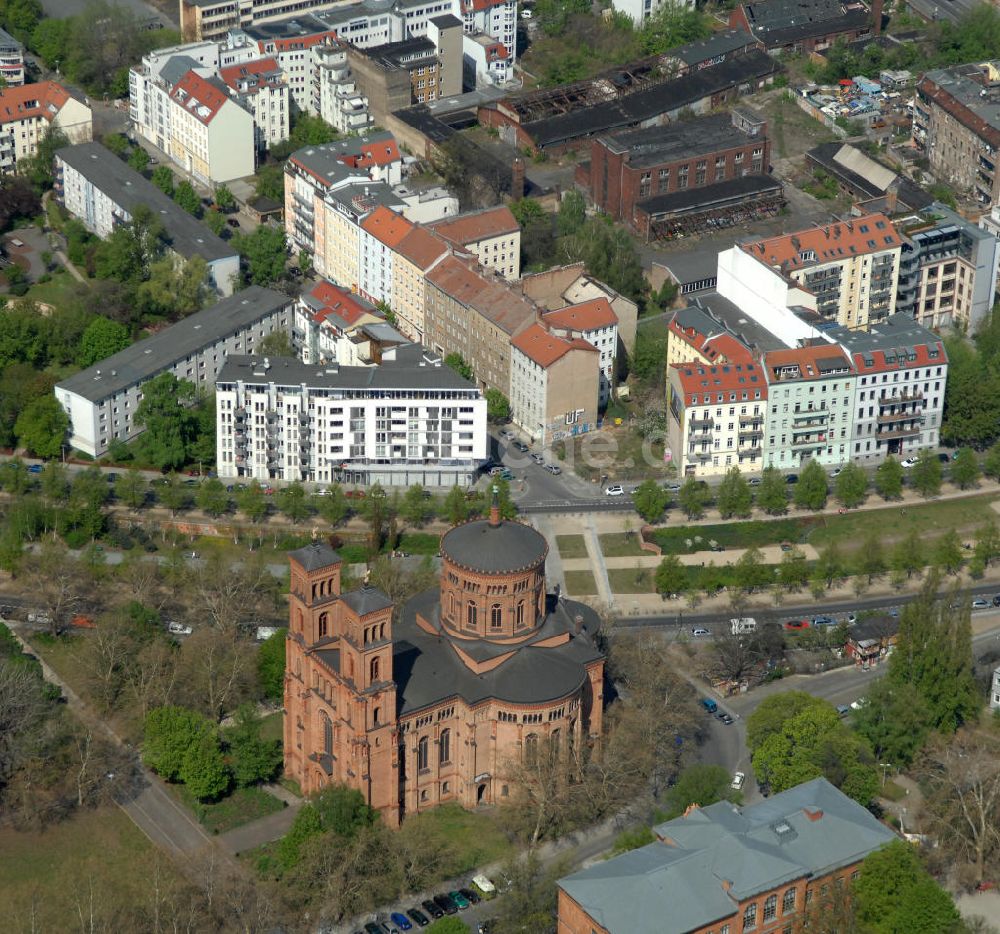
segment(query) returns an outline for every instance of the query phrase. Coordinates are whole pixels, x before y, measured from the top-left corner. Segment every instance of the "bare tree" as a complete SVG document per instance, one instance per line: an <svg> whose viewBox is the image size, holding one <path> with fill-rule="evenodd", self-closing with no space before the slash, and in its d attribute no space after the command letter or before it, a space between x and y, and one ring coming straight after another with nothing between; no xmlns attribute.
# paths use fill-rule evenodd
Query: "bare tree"
<svg viewBox="0 0 1000 934"><path fill-rule="evenodd" d="M724 629L715 636L711 661L710 673L722 679L737 681L747 677L757 669L762 660L761 646L754 634L736 634Z"/></svg>
<svg viewBox="0 0 1000 934"><path fill-rule="evenodd" d="M118 568L117 575L125 587L128 598L160 611L165 604L168 596L164 588L163 574L158 563L142 557L125 560Z"/></svg>
<svg viewBox="0 0 1000 934"><path fill-rule="evenodd" d="M215 626L235 639L239 625L255 618L261 604L267 600L274 601L278 591L277 582L262 560L256 558L246 560L238 564L226 562L220 559L210 559L195 573L194 590L198 598L200 607L204 609Z"/></svg>
<svg viewBox="0 0 1000 934"><path fill-rule="evenodd" d="M178 678L178 659L176 650L161 639L157 639L141 647L126 669L124 675L125 684L131 698L134 702L143 721L151 708L168 704L173 696Z"/></svg>
<svg viewBox="0 0 1000 934"><path fill-rule="evenodd" d="M187 689L189 705L220 721L226 714L250 696L254 672L252 647L243 639L233 639L229 633L220 629L202 628L186 640L181 651L179 682Z"/></svg>
<svg viewBox="0 0 1000 934"><path fill-rule="evenodd" d="M987 864L1000 855L1000 737L986 730L963 729L950 739L936 738L928 747L918 771L928 791L925 801L925 810L931 826L944 849L973 866L975 883L982 882Z"/></svg>
<svg viewBox="0 0 1000 934"><path fill-rule="evenodd" d="M77 563L69 554L65 546L50 540L44 543L41 549L29 566L25 576L30 587L32 596L47 616L51 634L57 637L66 629L73 615L82 604L83 584Z"/></svg>
<svg viewBox="0 0 1000 934"><path fill-rule="evenodd" d="M12 663L0 657L0 789L15 770L31 748L33 734L40 722L46 715L48 704L44 696L42 682L28 666Z"/></svg>
<svg viewBox="0 0 1000 934"><path fill-rule="evenodd" d="M100 622L88 641L82 654L92 692L105 712L114 708L124 683L128 667L139 649L132 624L121 617L111 617Z"/></svg>

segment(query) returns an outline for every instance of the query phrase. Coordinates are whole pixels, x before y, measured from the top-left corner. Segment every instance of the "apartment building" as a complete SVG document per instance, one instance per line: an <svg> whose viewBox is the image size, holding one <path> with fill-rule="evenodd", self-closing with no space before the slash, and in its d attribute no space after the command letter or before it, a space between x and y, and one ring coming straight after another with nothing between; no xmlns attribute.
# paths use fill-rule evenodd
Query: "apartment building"
<svg viewBox="0 0 1000 934"><path fill-rule="evenodd" d="M51 128L60 130L72 144L92 140L92 114L89 108L74 98L61 85L47 81L38 83L0 89L0 173L10 173L16 171L19 163L36 155L39 143Z"/></svg>
<svg viewBox="0 0 1000 934"><path fill-rule="evenodd" d="M934 334L904 315L894 315L865 333L836 327L826 332L827 339L836 342L850 356L856 375L856 397L850 457L861 464L879 462L889 455L899 458L914 456L922 449L936 447L939 443L948 368L947 354L943 342Z"/></svg>
<svg viewBox="0 0 1000 934"><path fill-rule="evenodd" d="M709 310L696 302L677 310L669 320L668 325L666 364L668 368L676 364L696 363L709 366L723 363L749 362L752 358L749 348L732 334L725 324L715 319ZM708 301L714 302L716 297L710 297Z"/></svg>
<svg viewBox="0 0 1000 934"><path fill-rule="evenodd" d="M590 161L579 168L578 180L584 182L595 206L637 230L642 230L638 207L653 198L688 190L704 188L750 175L762 175L770 168L770 146L765 118L748 108L742 107L732 111L656 126L626 130L599 136L590 143ZM648 214L647 204L640 213Z"/></svg>
<svg viewBox="0 0 1000 934"><path fill-rule="evenodd" d="M952 327L969 334L975 334L991 312L995 298L1000 248L996 237L982 218L978 226L940 203L934 203L928 209L896 221L896 226L903 238L896 306L897 312L909 315L926 327L936 329Z"/></svg>
<svg viewBox="0 0 1000 934"><path fill-rule="evenodd" d="M623 934L656 930L660 934L742 934L749 931L780 932L799 929L808 907L824 912L828 904L839 903L858 875L864 857L898 838L886 825L823 778L815 778L748 807L724 801L706 807L692 806L683 815L652 828L656 842L586 868L558 881L558 934Z"/></svg>
<svg viewBox="0 0 1000 934"><path fill-rule="evenodd" d="M513 69L508 50L502 42L485 35L464 35L462 49L463 63L463 85L472 89L488 87L499 87L505 85L512 77Z"/></svg>
<svg viewBox="0 0 1000 934"><path fill-rule="evenodd" d="M334 362L343 365L370 365L368 360L362 361L358 356L360 340L351 341L355 332L366 325L385 324L385 318L372 304L359 296L330 282L320 281L308 291L300 295L295 307L292 335L293 346L304 363L311 364ZM398 343L406 341L400 336Z"/></svg>
<svg viewBox="0 0 1000 934"><path fill-rule="evenodd" d="M796 470L812 458L825 466L847 463L852 455L856 373L851 361L839 346L824 343L799 348L771 351L763 356L762 365L768 385L769 414L766 418L741 420L741 431L752 432L754 438L764 442L764 465Z"/></svg>
<svg viewBox="0 0 1000 934"><path fill-rule="evenodd" d="M651 17L655 16L663 7L694 9L694 0L686 0L682 3L676 3L672 0L613 0L612 7L616 13L621 13L629 18L637 29L643 27Z"/></svg>
<svg viewBox="0 0 1000 934"><path fill-rule="evenodd" d="M707 365L696 363L673 364L667 371L668 391L667 439L669 451L680 475L703 477L723 474L735 465L745 472L756 472L763 468L763 427L767 414L768 386L762 366L755 361Z"/></svg>
<svg viewBox="0 0 1000 934"><path fill-rule="evenodd" d="M512 420L530 437L531 442L547 447L567 437L594 430L598 416L600 373L600 355L594 345L578 337L563 337L536 322L511 339L509 396Z"/></svg>
<svg viewBox="0 0 1000 934"><path fill-rule="evenodd" d="M481 270L472 259L448 255L426 275L426 305L423 342L442 356L458 352L472 368L475 380L482 389L496 389L505 394L509 393L511 381L511 348L513 339L536 322L538 310L534 303L510 289L505 282Z"/></svg>
<svg viewBox="0 0 1000 934"><path fill-rule="evenodd" d="M0 29L0 77L4 78L4 87L19 87L25 83L24 49L21 43L4 30Z"/></svg>
<svg viewBox="0 0 1000 934"><path fill-rule="evenodd" d="M359 90L350 65L347 48L343 43L333 42L313 46L311 55L314 74L311 111L343 134L362 134L369 130L374 122L370 111L367 97Z"/></svg>
<svg viewBox="0 0 1000 934"><path fill-rule="evenodd" d="M725 292L723 272L725 267L729 283L736 284L753 304L801 305L817 312L820 317L853 329L865 329L895 313L902 238L885 214L871 214L768 239L740 242L719 256L719 291L738 304L737 297Z"/></svg>
<svg viewBox="0 0 1000 934"><path fill-rule="evenodd" d="M229 89L231 95L253 116L256 149L260 152L288 138L291 105L288 85L278 64L274 57L254 60L220 69L219 78Z"/></svg>
<svg viewBox="0 0 1000 934"><path fill-rule="evenodd" d="M471 483L487 453L486 403L480 391L418 345L399 347L377 367L354 367L331 364L319 368L290 358L231 357L218 376L216 387L217 425L217 467L220 477L373 484L408 486L416 483L445 487Z"/></svg>
<svg viewBox="0 0 1000 934"><path fill-rule="evenodd" d="M1000 140L1000 60L959 65L927 71L916 87L912 125L913 142L927 157L931 172L940 180L973 197L984 209L1000 201L1000 174L996 172Z"/></svg>
<svg viewBox="0 0 1000 934"><path fill-rule="evenodd" d="M429 225L433 231L460 249L472 253L484 267L494 270L505 279L512 281L520 278L521 229L515 217L506 205L465 213Z"/></svg>
<svg viewBox="0 0 1000 934"><path fill-rule="evenodd" d="M607 298L602 297L562 308L543 312L541 320L543 327L553 335L568 341L583 340L598 351L598 404L601 409L607 406L616 383L615 370L619 342L618 320Z"/></svg>
<svg viewBox="0 0 1000 934"><path fill-rule="evenodd" d="M70 214L82 221L89 231L103 238L108 237L119 224L130 222L137 206L148 207L163 226L169 251L183 261L197 255L206 261L209 283L223 296L230 296L239 277L239 255L233 246L220 238L145 178L97 142L90 142L62 148L55 155L54 195Z"/></svg>
<svg viewBox="0 0 1000 934"><path fill-rule="evenodd" d="M414 227L407 219L383 206L379 206L361 222L359 234L360 257L359 284L358 292L373 303L385 302L390 305L392 301L394 262L398 245Z"/></svg>
<svg viewBox="0 0 1000 934"><path fill-rule="evenodd" d="M54 394L70 418L70 446L93 457L101 457L115 440L128 441L143 430L133 420L141 399L143 385L165 371L192 383L201 391L211 392L228 356L253 351L264 337L275 332L290 333L292 322L292 298L257 286L251 286L181 321L58 383Z"/></svg>
<svg viewBox="0 0 1000 934"><path fill-rule="evenodd" d="M422 343L427 343L427 333L426 309L429 298L428 276L452 251L445 240L434 232L415 224L398 242L391 262L392 288L389 303L397 317L399 327L410 339Z"/></svg>

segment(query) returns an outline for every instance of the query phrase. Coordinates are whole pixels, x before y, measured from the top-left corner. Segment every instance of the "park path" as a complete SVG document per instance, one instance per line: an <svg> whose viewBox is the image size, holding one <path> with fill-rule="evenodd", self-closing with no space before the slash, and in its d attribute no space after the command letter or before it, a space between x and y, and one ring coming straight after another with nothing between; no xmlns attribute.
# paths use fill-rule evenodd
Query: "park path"
<svg viewBox="0 0 1000 934"><path fill-rule="evenodd" d="M546 514L535 514L528 519L535 529L545 537L548 547L548 553L545 568L547 581L550 588L554 585L558 585L560 593L568 593L564 571L564 561L559 552L557 540L552 523ZM586 568L589 570L589 563Z"/></svg>
<svg viewBox="0 0 1000 934"><path fill-rule="evenodd" d="M586 529L584 537L592 568L598 592L598 597L605 607L615 607L615 596L611 587L603 551L601 547L594 514L587 514Z"/></svg>

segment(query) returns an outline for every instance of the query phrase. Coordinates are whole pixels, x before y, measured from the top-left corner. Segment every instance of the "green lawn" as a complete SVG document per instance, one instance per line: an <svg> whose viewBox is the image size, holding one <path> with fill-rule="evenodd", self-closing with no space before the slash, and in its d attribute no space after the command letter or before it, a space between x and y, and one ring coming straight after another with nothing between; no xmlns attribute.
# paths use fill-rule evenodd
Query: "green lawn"
<svg viewBox="0 0 1000 934"><path fill-rule="evenodd" d="M612 592L616 594L649 593L654 591L654 571L650 569L620 568L608 570L608 577Z"/></svg>
<svg viewBox="0 0 1000 934"><path fill-rule="evenodd" d="M24 298L28 300L41 302L58 307L62 307L82 294L89 290L89 286L76 280L66 270L59 270L53 274L48 282L32 284Z"/></svg>
<svg viewBox="0 0 1000 934"><path fill-rule="evenodd" d="M634 557L643 556L650 553L644 551L640 546L641 536L637 531L628 536L624 533L605 533L600 535L599 539L602 551L605 557Z"/></svg>
<svg viewBox="0 0 1000 934"><path fill-rule="evenodd" d="M397 549L415 555L427 555L434 556L439 553L441 536L435 533L409 531L402 534Z"/></svg>
<svg viewBox="0 0 1000 934"><path fill-rule="evenodd" d="M565 571L564 574L567 591L572 596L594 595L598 593L595 577L591 571L581 570Z"/></svg>
<svg viewBox="0 0 1000 934"><path fill-rule="evenodd" d="M584 536L573 534L557 535L557 547L561 558L568 559L584 558L588 557Z"/></svg>
<svg viewBox="0 0 1000 934"><path fill-rule="evenodd" d="M791 519L759 520L656 530L651 537L661 547L663 554L681 554L707 550L709 542L713 540L726 548L772 545L787 541L795 543L806 541L813 529L825 520L820 517L805 517Z"/></svg>
<svg viewBox="0 0 1000 934"><path fill-rule="evenodd" d="M255 787L237 789L220 801L206 804L193 800L183 785L170 785L171 789L192 812L209 833L222 834L228 831L283 809L285 804L262 789Z"/></svg>
<svg viewBox="0 0 1000 934"><path fill-rule="evenodd" d="M428 840L428 852L436 852L435 839L445 841L452 852L448 859L448 875L459 875L478 866L506 858L512 853L513 847L501 823L493 812L475 813L453 804L446 804L423 813L406 816L407 824L417 825L417 836Z"/></svg>
<svg viewBox="0 0 1000 934"><path fill-rule="evenodd" d="M161 890L169 890L180 877L170 859L157 850L118 807L111 806L82 811L40 830L21 832L7 828L0 830L0 918L5 932L54 931L77 929L78 907L87 915L92 892L98 930L114 930L112 905L119 910L118 918L130 916L132 908L149 907L151 879L157 879ZM109 918L107 929L101 921L101 917Z"/></svg>
<svg viewBox="0 0 1000 934"><path fill-rule="evenodd" d="M261 738L265 740L272 740L283 741L283 711L278 711L262 718L261 725Z"/></svg>

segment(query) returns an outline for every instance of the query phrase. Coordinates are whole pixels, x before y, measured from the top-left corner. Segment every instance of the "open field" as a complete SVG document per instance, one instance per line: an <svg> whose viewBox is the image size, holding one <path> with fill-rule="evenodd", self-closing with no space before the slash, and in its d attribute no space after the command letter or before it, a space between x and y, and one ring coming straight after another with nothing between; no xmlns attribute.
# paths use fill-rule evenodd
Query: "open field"
<svg viewBox="0 0 1000 934"><path fill-rule="evenodd" d="M35 301L58 307L63 307L88 290L88 286L73 278L67 271L61 269L51 274L52 278L46 282L33 284L24 296L25 300Z"/></svg>
<svg viewBox="0 0 1000 934"><path fill-rule="evenodd" d="M561 558L566 559L571 559L586 558L588 555L584 537L581 535L565 534L557 536L557 547Z"/></svg>
<svg viewBox="0 0 1000 934"><path fill-rule="evenodd" d="M608 558L623 557L641 557L651 554L640 547L641 536L637 531L629 535L622 533L604 533L599 536L600 545L604 556Z"/></svg>
<svg viewBox="0 0 1000 934"><path fill-rule="evenodd" d="M563 572L568 592L572 596L586 596L598 594L597 588L594 576L591 571L583 570L573 570Z"/></svg>
<svg viewBox="0 0 1000 934"><path fill-rule="evenodd" d="M618 594L643 593L650 593L654 591L654 573L652 569L619 568L608 570L608 577L612 592Z"/></svg>

